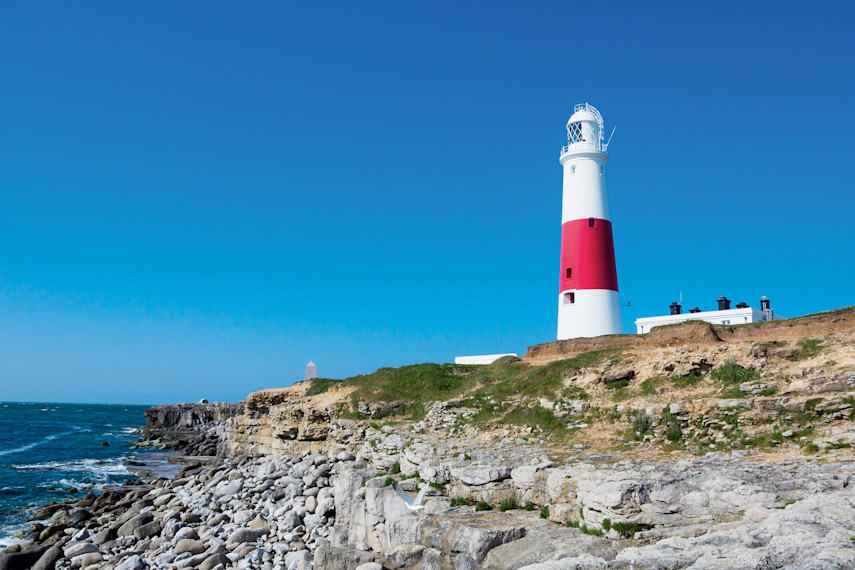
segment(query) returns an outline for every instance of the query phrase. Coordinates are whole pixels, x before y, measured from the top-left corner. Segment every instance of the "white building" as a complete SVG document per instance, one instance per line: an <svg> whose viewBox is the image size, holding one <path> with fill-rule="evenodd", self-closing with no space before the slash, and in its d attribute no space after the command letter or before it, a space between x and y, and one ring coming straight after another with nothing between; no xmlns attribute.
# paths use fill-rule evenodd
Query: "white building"
<svg viewBox="0 0 855 570"><path fill-rule="evenodd" d="M519 359L519 354L515 353L505 353L503 354L480 355L466 356L457 356L453 359L455 364L464 365L488 365L505 356L512 356Z"/></svg>
<svg viewBox="0 0 855 570"><path fill-rule="evenodd" d="M650 333L651 329L658 326L669 325L692 320L702 321L718 325L733 325L775 320L783 318L776 316L770 306L770 301L764 296L761 300L761 310L749 307L746 303L738 303L735 308L730 308L731 301L721 296L717 301L719 306L719 310L703 311L696 307L692 309L687 313L682 313L680 304L675 302L670 305L671 314L667 315L640 318L635 320L638 334Z"/></svg>

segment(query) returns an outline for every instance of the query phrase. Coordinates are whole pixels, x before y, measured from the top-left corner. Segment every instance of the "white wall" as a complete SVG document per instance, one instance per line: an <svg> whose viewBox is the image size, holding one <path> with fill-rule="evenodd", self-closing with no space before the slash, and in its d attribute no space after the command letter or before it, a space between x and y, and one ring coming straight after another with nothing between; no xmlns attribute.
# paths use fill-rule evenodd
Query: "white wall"
<svg viewBox="0 0 855 570"><path fill-rule="evenodd" d="M504 354L481 355L469 356L456 356L454 360L454 364L469 365L485 365L490 364L502 357L509 356L519 357L518 353L506 353Z"/></svg>
<svg viewBox="0 0 855 570"><path fill-rule="evenodd" d="M572 291L575 295L575 302L571 304L564 303L564 292L559 294L558 321L558 340L574 338L592 337L611 334L622 334L622 325L620 315L619 295L617 291L601 289L585 289Z"/></svg>
<svg viewBox="0 0 855 570"><path fill-rule="evenodd" d="M750 308L715 311L707 311L696 313L685 313L677 315L666 315L642 318L636 319L637 333L642 334L649 333L652 328L656 326L669 325L692 320L704 321L713 324L735 325L756 322L760 322L764 320L762 311ZM773 321L782 317L773 316Z"/></svg>

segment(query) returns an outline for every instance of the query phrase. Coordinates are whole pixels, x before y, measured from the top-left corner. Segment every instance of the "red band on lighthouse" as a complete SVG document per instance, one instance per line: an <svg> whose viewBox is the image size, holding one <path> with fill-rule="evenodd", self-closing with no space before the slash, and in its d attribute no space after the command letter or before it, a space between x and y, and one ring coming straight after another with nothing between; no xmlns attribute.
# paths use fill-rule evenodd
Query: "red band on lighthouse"
<svg viewBox="0 0 855 570"><path fill-rule="evenodd" d="M618 291L617 275L611 221L592 218L591 219L571 220L562 225L561 269L559 291L591 289L605 289Z"/></svg>

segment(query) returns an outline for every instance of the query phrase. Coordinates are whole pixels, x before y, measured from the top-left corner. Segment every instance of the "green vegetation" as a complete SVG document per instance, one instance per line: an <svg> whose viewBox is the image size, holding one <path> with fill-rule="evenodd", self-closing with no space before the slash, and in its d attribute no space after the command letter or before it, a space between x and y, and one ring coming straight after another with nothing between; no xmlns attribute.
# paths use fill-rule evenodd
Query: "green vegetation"
<svg viewBox="0 0 855 570"><path fill-rule="evenodd" d="M476 504L475 508L476 512L493 510L493 506L488 503L484 501L480 501Z"/></svg>
<svg viewBox="0 0 855 570"><path fill-rule="evenodd" d="M818 354L823 349L823 342L819 339L806 339L799 342L799 353L792 357L792 360L804 360L812 357Z"/></svg>
<svg viewBox="0 0 855 570"><path fill-rule="evenodd" d="M449 364L420 364L395 368L382 368L370 374L353 377L343 380L317 379L312 382L307 393L318 394L326 391L334 384L356 388L350 396L350 405L343 403L337 406L338 413L345 417L357 419L366 417L357 412L359 402L383 402L391 405L383 411L371 413L374 419L394 416L416 421L425 416L424 402L448 400L468 392L462 406L475 408L479 412L471 419L475 423L494 420L520 425L539 425L543 431L559 429L563 426L550 411L538 406L533 407L522 405L510 407L506 404L510 400L545 397L556 399L560 393L564 399L583 399L589 396L578 387L562 387L567 375L611 357L622 349L606 349L586 353L540 366L531 366L512 357L506 357L486 366L462 366Z"/></svg>
<svg viewBox="0 0 855 570"><path fill-rule="evenodd" d="M507 499L502 501L499 507L500 512L504 512L510 510L514 510L524 508L518 504L512 499Z"/></svg>
<svg viewBox="0 0 855 570"><path fill-rule="evenodd" d="M503 418L503 423L507 423L517 425L539 426L541 430L550 431L564 429L565 425L563 421L555 417L552 411L551 411L539 405L532 407L526 407L518 406L506 414Z"/></svg>
<svg viewBox="0 0 855 570"><path fill-rule="evenodd" d="M603 531L599 529L591 528L584 524L579 527L580 531L584 534L595 536L603 536Z"/></svg>
<svg viewBox="0 0 855 570"><path fill-rule="evenodd" d="M400 463L396 461L392 466L390 470L390 474L394 474L392 475L398 474L401 472Z"/></svg>
<svg viewBox="0 0 855 570"><path fill-rule="evenodd" d="M384 482L382 486L383 487L387 487L392 485L396 482L395 481L392 477L387 477Z"/></svg>
<svg viewBox="0 0 855 570"><path fill-rule="evenodd" d="M656 383L652 377L641 382L640 387L643 394L647 395L651 395L656 394Z"/></svg>
<svg viewBox="0 0 855 570"><path fill-rule="evenodd" d="M703 375L693 374L682 376L673 375L668 378L675 386L683 388L692 386L696 384L701 381L704 377Z"/></svg>
<svg viewBox="0 0 855 570"><path fill-rule="evenodd" d="M459 497L455 497L451 499L450 507L454 507L465 506L472 506L472 501L466 498Z"/></svg>
<svg viewBox="0 0 855 570"><path fill-rule="evenodd" d="M762 396L771 396L777 393L777 388L773 387L769 387L771 388L767 388L760 390L759 395Z"/></svg>
<svg viewBox="0 0 855 570"><path fill-rule="evenodd" d="M728 362L714 369L711 373L711 378L721 381L726 384L739 384L759 378L759 372L745 368L728 360Z"/></svg>
<svg viewBox="0 0 855 570"><path fill-rule="evenodd" d="M806 454L813 454L818 453L820 449L818 445L814 443L809 443L803 447L803 453Z"/></svg>
<svg viewBox="0 0 855 570"><path fill-rule="evenodd" d="M618 390L624 388L629 385L630 381L629 379L616 379L618 380L613 380L606 382L606 388L613 390Z"/></svg>
<svg viewBox="0 0 855 570"><path fill-rule="evenodd" d="M311 382L309 387L306 392L305 396L312 396L327 392L331 386L341 383L341 380L322 378L314 378Z"/></svg>
<svg viewBox="0 0 855 570"><path fill-rule="evenodd" d="M666 437L669 441L674 442L681 441L683 434L681 428L676 426L674 427L669 427L666 432Z"/></svg>
<svg viewBox="0 0 855 570"><path fill-rule="evenodd" d="M524 505L524 509L527 511L532 511L536 510L536 506L533 502L529 501Z"/></svg>
<svg viewBox="0 0 855 570"><path fill-rule="evenodd" d="M573 521L569 520L565 523L567 527L575 528L579 528L581 522L577 521Z"/></svg>
<svg viewBox="0 0 855 570"><path fill-rule="evenodd" d="M576 386L570 386L563 388L560 394L562 398L567 399L587 399L589 396L584 390Z"/></svg>
<svg viewBox="0 0 855 570"><path fill-rule="evenodd" d="M605 518L602 522L602 527L604 531L608 532L611 528L612 527L612 523L610 519L609 518Z"/></svg>
<svg viewBox="0 0 855 570"><path fill-rule="evenodd" d="M612 528L618 532L623 538L632 538L636 532L640 531L641 529L640 525L636 523L630 523L618 522L612 524Z"/></svg>
<svg viewBox="0 0 855 570"><path fill-rule="evenodd" d="M545 506L541 507L539 515L541 519L548 519L549 515L549 509L548 505L543 505Z"/></svg>
<svg viewBox="0 0 855 570"><path fill-rule="evenodd" d="M634 434L634 439L641 441L651 428L651 424L650 419L645 412L642 410L633 412L632 426Z"/></svg>

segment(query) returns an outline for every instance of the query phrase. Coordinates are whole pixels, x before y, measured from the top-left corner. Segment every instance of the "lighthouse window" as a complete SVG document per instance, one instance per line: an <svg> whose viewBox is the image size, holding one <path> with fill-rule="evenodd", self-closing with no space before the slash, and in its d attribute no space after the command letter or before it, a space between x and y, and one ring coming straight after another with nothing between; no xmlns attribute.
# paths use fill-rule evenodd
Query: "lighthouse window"
<svg viewBox="0 0 855 570"><path fill-rule="evenodd" d="M575 293L565 293L563 299L563 304L567 305L568 304L574 304L575 302Z"/></svg>
<svg viewBox="0 0 855 570"><path fill-rule="evenodd" d="M571 165L571 174L575 174L575 169L576 169L575 165Z"/></svg>
<svg viewBox="0 0 855 570"><path fill-rule="evenodd" d="M572 268L568 268L570 267L566 268L566 279L570 279L572 274Z"/></svg>
<svg viewBox="0 0 855 570"><path fill-rule="evenodd" d="M604 167L602 164L600 167L600 174L603 175L604 175Z"/></svg>
<svg viewBox="0 0 855 570"><path fill-rule="evenodd" d="M594 228L595 224L595 218L589 218L588 221L588 227L590 228Z"/></svg>

